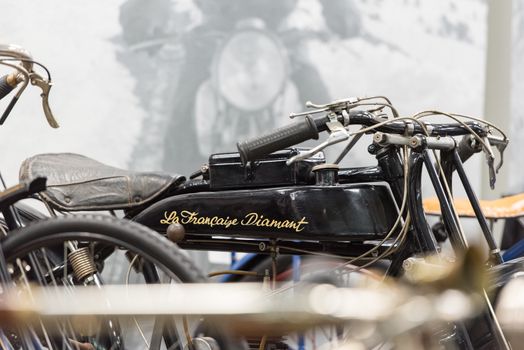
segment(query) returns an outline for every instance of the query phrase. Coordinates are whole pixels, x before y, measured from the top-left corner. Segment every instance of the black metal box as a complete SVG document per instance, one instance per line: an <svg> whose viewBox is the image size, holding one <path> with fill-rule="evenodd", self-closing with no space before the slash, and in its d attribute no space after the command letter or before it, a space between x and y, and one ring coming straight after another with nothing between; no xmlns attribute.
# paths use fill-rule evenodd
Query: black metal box
<svg viewBox="0 0 524 350"><path fill-rule="evenodd" d="M306 149L293 148L275 152L260 160L249 162L245 167L241 163L239 153L221 153L211 155L209 159L209 183L211 189L251 188L298 185L314 183L314 178L310 170L316 165L325 163L324 153L320 152L314 156L305 160L297 161L290 165L286 165L287 160L305 150Z"/></svg>

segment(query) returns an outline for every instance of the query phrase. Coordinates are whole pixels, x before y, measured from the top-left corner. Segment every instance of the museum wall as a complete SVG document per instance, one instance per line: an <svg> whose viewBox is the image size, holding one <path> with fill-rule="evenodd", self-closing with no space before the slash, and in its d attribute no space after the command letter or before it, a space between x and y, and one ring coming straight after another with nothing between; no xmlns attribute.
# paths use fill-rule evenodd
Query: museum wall
<svg viewBox="0 0 524 350"><path fill-rule="evenodd" d="M303 102L308 99L318 103L350 96L386 95L402 114L411 114L424 109L432 109L482 115L486 19L486 3L476 0L458 1L329 1L307 0L272 3L252 1L255 10L244 8L230 12L228 17L204 1L156 1L113 1L105 3L56 1L52 5L27 1L6 2L3 9L5 28L1 36L3 42L17 43L31 50L36 59L46 64L52 72L54 84L51 99L52 106L61 125L60 129L52 130L46 126L35 90L27 93L3 128L2 143L5 149L3 170L10 183L15 182L17 165L25 158L35 153L68 151L82 153L118 166L140 169L160 169L185 173L197 168L210 152L234 150L234 142L274 126L287 123L289 113L303 110ZM278 63L261 68L259 74L268 69L279 76L264 76L258 81L272 80L285 97L274 103L264 125L253 124L252 120L261 116L254 112L240 113L221 124L216 121L220 108L206 95L221 46L228 37L240 31L256 10L261 18L252 25L264 28L280 47L281 53L271 52L271 43L266 49L268 58L275 62L282 56L287 66L280 71ZM349 156L348 165L359 165L370 161L363 144ZM182 158L177 163L178 153L194 153L191 157ZM246 72L250 66L236 62ZM239 123L249 125L243 129L238 127Z"/></svg>
<svg viewBox="0 0 524 350"><path fill-rule="evenodd" d="M513 1L512 42L513 40L511 60L512 58L511 85L511 113L510 146L508 148L509 170L508 193L518 193L524 191L524 177L519 176L520 170L524 160L524 155L521 151L524 140L524 3L521 1Z"/></svg>

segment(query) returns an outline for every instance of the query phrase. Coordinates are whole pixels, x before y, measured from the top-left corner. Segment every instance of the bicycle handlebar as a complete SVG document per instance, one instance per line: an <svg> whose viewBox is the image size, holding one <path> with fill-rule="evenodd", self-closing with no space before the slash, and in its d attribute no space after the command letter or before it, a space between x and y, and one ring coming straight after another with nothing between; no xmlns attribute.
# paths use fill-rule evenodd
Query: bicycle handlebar
<svg viewBox="0 0 524 350"><path fill-rule="evenodd" d="M50 75L46 68L42 65L34 61L30 53L26 50L19 46L13 45L8 45L0 44L0 63L8 66L18 71L0 79L0 100L8 95L20 82L24 82L22 86L13 98L0 118L0 125L4 123L7 117L18 100L22 92L29 82L33 85L41 88L42 107L46 118L50 126L57 129L59 126L50 108L48 100L50 90L52 86ZM47 80L32 70L34 63L46 69L48 75ZM20 65L16 66L9 61L20 61Z"/></svg>
<svg viewBox="0 0 524 350"><path fill-rule="evenodd" d="M20 46L11 44L0 44L0 56L9 57L22 62L22 66L28 71L33 71L33 58L30 52Z"/></svg>
<svg viewBox="0 0 524 350"><path fill-rule="evenodd" d="M327 115L315 119L308 115L303 119L255 138L237 143L237 147L243 164L260 158L278 150L295 145L310 139L318 139L318 133L328 129L328 124L333 120ZM372 113L365 111L349 111L348 114L337 114L336 118L343 126L354 125L360 125L368 127L376 125L384 121L384 119L375 117ZM426 123L420 122L424 125L430 136L457 136L469 134L470 132L463 124L457 123ZM392 121L373 130L386 133L406 135L425 134L425 130L417 123L407 122L402 120ZM467 126L480 136L483 137L487 135L487 131L479 122L465 122Z"/></svg>

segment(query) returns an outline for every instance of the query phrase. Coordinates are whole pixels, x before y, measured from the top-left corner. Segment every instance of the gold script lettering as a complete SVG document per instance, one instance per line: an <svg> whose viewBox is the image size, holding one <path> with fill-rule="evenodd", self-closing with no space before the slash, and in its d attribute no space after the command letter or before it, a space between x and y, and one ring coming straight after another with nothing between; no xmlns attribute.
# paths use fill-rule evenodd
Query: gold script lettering
<svg viewBox="0 0 524 350"><path fill-rule="evenodd" d="M309 224L305 217L302 217L299 221L285 220L280 220L267 218L260 214L253 212L246 214L243 219L240 220L236 218L213 216L199 216L199 213L194 211L182 210L179 217L177 211L164 211L164 219L159 220L161 224L165 224L180 223L184 225L203 225L212 227L217 226L228 228L239 225L246 226L253 226L275 228L280 229L284 228L288 229L292 229L296 232L300 232L304 230L305 226Z"/></svg>
<svg viewBox="0 0 524 350"><path fill-rule="evenodd" d="M174 223L179 223L179 219L176 211L170 211L172 212L165 211L164 214L164 219L161 219L160 222L162 224L166 224L168 225Z"/></svg>
<svg viewBox="0 0 524 350"><path fill-rule="evenodd" d="M286 228L290 228L295 230L295 232L300 232L304 230L304 226L308 224L305 217L302 217L298 222L287 220L280 220L264 218L264 216L257 213L252 212L247 214L240 222L242 226L255 226L262 227L279 228L277 229Z"/></svg>

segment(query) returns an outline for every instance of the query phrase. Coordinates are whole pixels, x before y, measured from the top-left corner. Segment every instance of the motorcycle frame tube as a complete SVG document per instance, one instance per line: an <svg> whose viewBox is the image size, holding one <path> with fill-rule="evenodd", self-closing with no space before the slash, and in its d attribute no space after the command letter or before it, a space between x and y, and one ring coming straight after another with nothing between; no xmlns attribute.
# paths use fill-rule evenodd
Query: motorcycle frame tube
<svg viewBox="0 0 524 350"><path fill-rule="evenodd" d="M448 231L451 244L455 252L465 251L467 245L462 234L462 232L456 221L457 216L454 208L450 203L449 199L442 186L442 178L438 175L435 167L427 149L423 148L414 151L412 154L420 154L429 175L438 198L441 204L442 217ZM478 322L484 322L493 338L499 348L506 348L507 343L503 335L500 331L496 317L490 310L486 310L475 320ZM469 331L462 322L457 324L461 339L465 340L468 347L473 348L469 335ZM447 167L448 171L459 168L463 171L462 163L455 149L452 160L453 164ZM469 186L469 190L473 191L464 171L463 173L464 179L461 178L463 186ZM424 221L427 225L422 207L422 202L420 201L418 209L421 213L418 217L420 220L424 215ZM444 179L451 179L451 174L444 174ZM421 177L421 170L417 174L411 175ZM486 303L491 303L489 299L486 298ZM420 186L417 191L420 192Z"/></svg>
<svg viewBox="0 0 524 350"><path fill-rule="evenodd" d="M397 205L400 208L403 199L404 183L404 172L398 149L393 146L388 146L377 150L376 155L378 165L369 167L345 169L339 170L339 183L346 183L371 182L387 182ZM402 265L404 260L415 254L427 251L433 252L437 250L437 246L434 238L431 232L427 230L424 235L424 241L435 243L429 247L421 242L420 236L412 225L408 232L408 236L415 237L415 240L408 239L404 241L403 245L391 256L391 263L387 271L387 275L394 277L399 277L402 273ZM418 181L418 186L415 182L414 190L420 193L420 181ZM413 208L422 208L421 202L418 204L412 202ZM423 225L425 218L421 218L418 222ZM422 210L414 210L413 212L420 213ZM407 184L414 184L411 181Z"/></svg>
<svg viewBox="0 0 524 350"><path fill-rule="evenodd" d="M422 201L421 181L423 165L425 164L425 158L423 153L416 152L412 152L409 158L409 173L408 182L409 190L408 203L409 211L411 215L412 223L416 233L413 236L418 244L421 253L433 253L435 254L439 252L439 247L434 236L431 231L427 221L423 210Z"/></svg>
<svg viewBox="0 0 524 350"><path fill-rule="evenodd" d="M448 226L452 228L450 240L455 251L459 251L466 247L463 237L453 214L454 209L451 205L448 197L442 186L442 179L438 174L427 149L421 148L413 151L409 159L410 171L408 181L410 193L408 200L409 209L412 216L414 230L409 231L410 236L415 237L415 241L405 245L393 259L387 274L391 276L399 276L403 261L414 253L438 253L439 247L430 229L423 210L421 187L422 170L425 165L442 207L443 217ZM401 181L398 181L399 170L400 160L390 154L381 160L377 153L378 167L363 168L361 172L355 171L350 176L348 171L342 177L345 181L358 180L362 181L361 173L371 173L373 178L377 181L387 181L399 206L400 204L399 193L402 193ZM484 312L480 321L485 322L498 345L505 345L503 335L499 334L494 317L490 312ZM472 350L473 346L467 329L464 323L457 323L457 341L467 347ZM452 157L445 166L444 179L451 179L452 171L458 166ZM465 182L469 184L467 177Z"/></svg>
<svg viewBox="0 0 524 350"><path fill-rule="evenodd" d="M452 210L442 188L441 183L426 148L421 148L412 152L409 159L410 165L409 183L410 195L408 198L409 208L416 232L414 236L419 241L418 245L422 247L424 252L438 254L440 250L435 238L430 229L424 213L422 202L421 183L423 166L425 165L429 174L433 185L439 199L443 198L444 205L448 205L448 209ZM464 323L460 322L455 324L457 333L454 337L457 345L462 344L469 349L474 349L467 329ZM491 321L489 325L492 330L493 328ZM456 251L456 245L452 244Z"/></svg>
<svg viewBox="0 0 524 350"><path fill-rule="evenodd" d="M401 160L398 153L398 149L393 146L387 146L389 147L382 148L376 153L376 157L378 164L377 166L372 166L356 168L346 168L340 169L338 173L339 183L343 184L347 184L367 182L386 182L389 186L396 203L400 207L403 196L404 185L403 180L404 174Z"/></svg>
<svg viewBox="0 0 524 350"><path fill-rule="evenodd" d="M400 209L400 207L402 202L404 189L404 171L400 157L398 148L394 147L389 147L377 152L376 158L380 168L382 169L383 176L385 180L389 185L393 195Z"/></svg>
<svg viewBox="0 0 524 350"><path fill-rule="evenodd" d="M440 162L444 175L440 174L442 182L444 178L447 183L450 191L452 195L453 192L453 188L452 175L455 170L454 163L453 150L440 151Z"/></svg>
<svg viewBox="0 0 524 350"><path fill-rule="evenodd" d="M468 179L464 169L462 160L456 148L452 150L441 152L441 165L444 173L441 177L441 181L447 181L452 196L452 174L455 169L464 188L483 232L485 238L490 250L490 262L496 265L503 263L503 259L497 247L484 215L482 212L479 202ZM507 348L507 342L504 335L501 331L495 316L490 310L486 310L476 318L470 327L476 327L479 321L484 323L499 348ZM486 304L491 302L486 296Z"/></svg>
<svg viewBox="0 0 524 350"><path fill-rule="evenodd" d="M453 150L453 163L471 204L486 241L490 250L490 260L497 265L503 262L501 255L487 222L486 218L483 213L478 199L467 177L461 160L456 150Z"/></svg>
<svg viewBox="0 0 524 350"><path fill-rule="evenodd" d="M463 252L467 249L467 244L456 218L458 217L455 210L450 201L450 199L443 186L434 164L427 149L424 148L420 150L424 161L425 166L436 194L441 206L442 218L447 231L449 235L450 241L455 252ZM422 201L419 210L423 213Z"/></svg>
<svg viewBox="0 0 524 350"><path fill-rule="evenodd" d="M473 189L463 166L463 161L467 160L474 153L468 154L467 153L464 160L456 149L441 152L441 164L445 179L452 195L452 173L456 170L462 185L466 193L482 231L490 251L490 262L495 265L503 263L506 260L501 256L500 251L495 241L486 218L483 213L478 199Z"/></svg>

